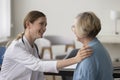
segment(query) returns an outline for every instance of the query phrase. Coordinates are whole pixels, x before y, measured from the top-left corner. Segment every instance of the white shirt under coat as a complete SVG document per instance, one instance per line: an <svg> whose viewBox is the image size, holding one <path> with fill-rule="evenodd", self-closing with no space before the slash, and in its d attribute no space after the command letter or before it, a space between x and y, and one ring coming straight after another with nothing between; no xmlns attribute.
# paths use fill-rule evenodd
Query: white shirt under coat
<svg viewBox="0 0 120 80"><path fill-rule="evenodd" d="M0 75L0 80L44 80L44 77L43 72L58 72L57 67L56 69L57 61L43 61L38 58L37 51L35 47L35 46L32 48L29 43L25 37L24 35L22 42L22 39L16 40L15 39L7 49L5 53L3 62ZM23 42L24 40L24 44Z"/></svg>

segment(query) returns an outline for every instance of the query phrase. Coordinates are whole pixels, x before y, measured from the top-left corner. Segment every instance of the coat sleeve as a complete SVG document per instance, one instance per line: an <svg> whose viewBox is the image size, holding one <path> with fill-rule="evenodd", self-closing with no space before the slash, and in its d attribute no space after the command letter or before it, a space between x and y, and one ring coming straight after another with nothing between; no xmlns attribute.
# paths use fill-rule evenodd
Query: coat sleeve
<svg viewBox="0 0 120 80"><path fill-rule="evenodd" d="M9 50L7 51L10 51L11 55L10 54L10 58L19 63L24 65L26 67L34 71L47 72L58 72L57 67L56 69L57 61L43 61L37 58L31 54L30 53L30 52L25 49L26 48L20 45L16 45L14 46Z"/></svg>

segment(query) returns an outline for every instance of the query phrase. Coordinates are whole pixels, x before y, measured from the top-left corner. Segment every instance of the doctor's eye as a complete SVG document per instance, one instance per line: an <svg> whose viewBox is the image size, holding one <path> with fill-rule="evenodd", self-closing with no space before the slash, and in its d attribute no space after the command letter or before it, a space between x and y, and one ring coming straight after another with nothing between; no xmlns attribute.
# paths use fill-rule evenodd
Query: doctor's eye
<svg viewBox="0 0 120 80"><path fill-rule="evenodd" d="M47 23L43 22L41 22L40 25L43 26L47 26Z"/></svg>

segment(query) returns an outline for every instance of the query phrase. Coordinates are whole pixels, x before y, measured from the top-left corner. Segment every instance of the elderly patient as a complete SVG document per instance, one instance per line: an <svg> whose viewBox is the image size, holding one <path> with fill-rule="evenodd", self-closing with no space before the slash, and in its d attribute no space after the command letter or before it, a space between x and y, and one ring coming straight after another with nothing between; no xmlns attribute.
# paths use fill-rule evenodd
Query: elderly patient
<svg viewBox="0 0 120 80"><path fill-rule="evenodd" d="M92 56L91 56L87 58L81 62L77 64L76 70L74 72L73 80L113 80L113 75L112 77L113 70L112 63L108 52L101 43L96 37L96 35L100 32L101 28L101 26L100 19L92 12L84 12L82 13L81 13L75 18L73 27L72 28L72 29L76 36L78 41L79 41L84 45L82 46L87 45L88 45L93 49L93 53ZM72 51L73 55L68 56L68 57L73 56L75 56L75 54L78 51L78 50L73 51L76 52L74 53Z"/></svg>

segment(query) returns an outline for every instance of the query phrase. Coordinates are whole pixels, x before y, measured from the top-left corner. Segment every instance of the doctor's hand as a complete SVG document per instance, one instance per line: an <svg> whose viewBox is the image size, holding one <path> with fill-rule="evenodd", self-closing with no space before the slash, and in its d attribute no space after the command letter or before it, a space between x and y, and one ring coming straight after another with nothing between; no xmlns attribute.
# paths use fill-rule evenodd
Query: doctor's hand
<svg viewBox="0 0 120 80"><path fill-rule="evenodd" d="M60 60L57 61L57 69L58 69L68 66L72 65L79 62L88 57L92 54L93 51L92 50L89 46L85 46L83 47L78 51L76 56L71 58Z"/></svg>
<svg viewBox="0 0 120 80"><path fill-rule="evenodd" d="M92 55L93 51L92 50L89 46L84 46L77 52L77 56L76 54L75 58L77 61L78 62L79 62L88 57Z"/></svg>

